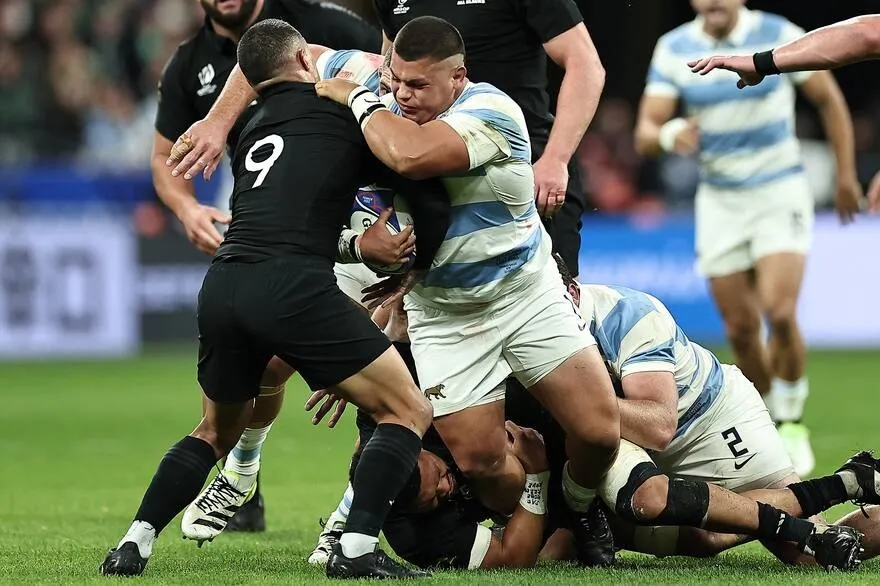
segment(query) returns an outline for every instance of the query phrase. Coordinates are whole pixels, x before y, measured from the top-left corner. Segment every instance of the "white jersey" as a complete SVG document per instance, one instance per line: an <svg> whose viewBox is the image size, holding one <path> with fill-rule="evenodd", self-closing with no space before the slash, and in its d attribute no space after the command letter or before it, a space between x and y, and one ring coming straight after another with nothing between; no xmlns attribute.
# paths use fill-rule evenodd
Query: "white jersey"
<svg viewBox="0 0 880 586"><path fill-rule="evenodd" d="M627 288L598 285L581 285L580 311L582 316L586 320L610 371L618 381L632 373L664 371L673 373L678 389L678 425L675 438L680 437L714 405L724 387L724 376L720 363L712 353L687 338L665 306L657 299L645 293Z"/></svg>
<svg viewBox="0 0 880 586"><path fill-rule="evenodd" d="M470 160L468 171L441 177L451 199L451 223L445 238L424 281L413 289L414 301L452 312L468 311L476 306L481 306L521 289L538 277L551 259L551 243L538 215L534 201L534 178L531 163L531 148L524 118L519 106L508 96L490 84L469 82L454 104L436 119L447 124L460 135L466 144ZM396 103L385 97L392 112L401 113Z"/></svg>
<svg viewBox="0 0 880 586"><path fill-rule="evenodd" d="M795 85L804 82L813 72L804 72L767 77L761 84L741 90L736 87L737 74L726 71L715 71L705 76L694 75L686 65L688 61L721 51L732 54L750 54L771 49L802 35L804 31L781 16L741 8L737 24L726 40L720 43L704 32L702 17L680 26L661 37L656 45L645 89L646 95L681 99L689 117L697 117L700 131L700 159L703 183L721 189L746 189L763 185L804 172L800 150L795 134Z"/></svg>
<svg viewBox="0 0 880 586"><path fill-rule="evenodd" d="M366 87L372 91L378 93L381 79L379 69L383 63L383 56L356 50L330 50L321 54L315 63L320 79L324 80L336 77L342 79L346 79Z"/></svg>

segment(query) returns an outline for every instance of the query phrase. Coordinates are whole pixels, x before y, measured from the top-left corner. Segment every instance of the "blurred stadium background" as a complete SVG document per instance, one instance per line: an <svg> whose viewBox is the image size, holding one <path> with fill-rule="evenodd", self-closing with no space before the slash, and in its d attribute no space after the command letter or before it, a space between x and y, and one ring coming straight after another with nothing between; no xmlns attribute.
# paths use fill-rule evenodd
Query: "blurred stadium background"
<svg viewBox="0 0 880 586"><path fill-rule="evenodd" d="M56 581L77 582L94 575L104 549L124 526L157 457L195 421L199 400L195 387L195 302L208 259L193 249L154 195L148 169L158 75L174 48L201 24L203 16L196 0L0 0L0 399L0 451L8 465L0 493L0 580L40 581L50 575L33 567L37 560L62 546L68 553L50 571ZM578 153L591 211L584 219L581 280L628 285L650 291L666 302L691 337L719 349L724 357L722 326L702 280L694 271L692 202L698 174L694 160L673 156L646 162L634 153L632 134L635 109L656 37L694 16L686 0L578 1L608 73L603 103ZM871 408L880 369L880 314L873 299L880 287L880 219L861 216L853 226L841 227L832 209L834 163L814 113L805 106L798 115L798 129L820 212L799 314L812 352L809 374L813 391L806 413L822 473L859 448L880 446L880 437ZM314 542L317 515L331 511L340 492L352 436L346 431L309 431L300 408L301 393L290 393L287 409L265 450L269 526L282 532L252 541L213 545L220 552L265 555L267 564L281 563L257 545L274 543L299 560ZM880 167L880 65L868 62L836 73L854 113L859 174L865 185ZM807 30L878 8L874 1L820 2L751 0L749 6L783 14ZM169 557L152 564L185 581L187 573L182 544L166 538ZM214 202L230 193L228 174L197 186L200 200ZM372 20L369 0L338 1ZM226 572L222 555L199 568ZM246 554L236 569L253 572ZM244 573L238 582L267 577ZM656 583L661 573L641 576ZM726 580L710 573L700 580Z"/></svg>

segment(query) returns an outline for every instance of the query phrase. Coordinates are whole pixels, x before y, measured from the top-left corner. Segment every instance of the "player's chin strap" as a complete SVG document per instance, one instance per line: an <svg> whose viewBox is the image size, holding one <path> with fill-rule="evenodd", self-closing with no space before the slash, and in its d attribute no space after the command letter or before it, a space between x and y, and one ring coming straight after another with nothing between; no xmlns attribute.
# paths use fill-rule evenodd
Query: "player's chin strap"
<svg viewBox="0 0 880 586"><path fill-rule="evenodd" d="M368 88L364 86L359 86L350 92L347 102L363 132L372 115L377 111L387 109L381 101L379 97Z"/></svg>
<svg viewBox="0 0 880 586"><path fill-rule="evenodd" d="M655 518L647 519L636 513L633 503L636 491L647 481L656 476L663 476L663 472L652 462L642 462L634 467L627 482L619 491L617 496L616 513L623 519L639 524L650 523L656 525L668 525L700 527L704 524L708 513L709 503L709 488L707 483L681 479L669 479L665 507Z"/></svg>
<svg viewBox="0 0 880 586"><path fill-rule="evenodd" d="M341 232L338 242L337 248L336 261L343 264L359 263L363 263L359 243L359 235L356 231L346 228Z"/></svg>

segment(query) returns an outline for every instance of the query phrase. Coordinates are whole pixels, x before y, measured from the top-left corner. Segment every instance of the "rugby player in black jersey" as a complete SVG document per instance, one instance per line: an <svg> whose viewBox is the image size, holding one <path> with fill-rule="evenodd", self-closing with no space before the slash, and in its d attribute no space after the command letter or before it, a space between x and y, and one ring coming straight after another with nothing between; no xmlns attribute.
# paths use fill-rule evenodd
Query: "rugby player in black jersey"
<svg viewBox="0 0 880 586"><path fill-rule="evenodd" d="M245 30L254 23L267 18L277 18L292 24L313 42L337 48L355 48L376 52L381 46L381 33L351 12L336 4L303 0L199 0L206 16L204 24L193 36L178 47L164 68L160 82L151 167L153 180L158 196L179 219L190 241L203 252L213 254L223 238L214 223L225 224L230 220L225 210L198 203L192 183L171 175L165 165L175 140L208 112L212 108L236 62L236 44ZM265 527L263 503L258 477L261 447L282 404L285 383L292 373L290 367L276 358L270 364L261 383L261 394L251 422L227 460L218 483L212 483L200 502L209 512L224 511L224 515L208 520L196 504L183 521L184 536L196 539L212 536L220 530L262 531ZM231 153L239 134L256 109L251 106L239 117L224 143Z"/></svg>
<svg viewBox="0 0 880 586"><path fill-rule="evenodd" d="M250 83L259 89L260 105L240 137L232 160L236 181L232 199L232 222L199 291L199 347L198 378L204 394L205 414L195 430L168 450L147 490L130 529L100 566L104 575L137 575L143 572L158 534L197 495L214 464L234 446L249 420L267 362L275 355L298 370L313 389L327 389L359 406L377 422L376 431L363 448L360 471L353 479L355 495L347 526L328 563L326 573L333 578L403 578L425 576L390 559L378 548L378 534L390 507L417 462L422 435L431 423L432 409L386 337L337 287L333 271L340 227L346 222L356 187L379 180L410 199L414 218L425 217L416 271L430 264L449 223L448 197L428 184L411 185L382 167L373 159L349 110L318 98L313 85L319 79L307 44L297 30L282 21L270 18L253 26L243 35L238 48L239 65Z"/></svg>

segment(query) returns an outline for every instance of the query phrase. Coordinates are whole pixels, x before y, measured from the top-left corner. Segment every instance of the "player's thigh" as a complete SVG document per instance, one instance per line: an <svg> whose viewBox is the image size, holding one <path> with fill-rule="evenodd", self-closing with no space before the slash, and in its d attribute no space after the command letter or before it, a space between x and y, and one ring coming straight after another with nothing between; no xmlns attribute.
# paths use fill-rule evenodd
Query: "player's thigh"
<svg viewBox="0 0 880 586"><path fill-rule="evenodd" d="M364 413L372 416L376 421L384 423L398 423L422 434L429 425L432 417L430 405L418 389L403 360L393 347L389 347L385 352L354 374L335 384L329 386L337 395L357 405Z"/></svg>
<svg viewBox="0 0 880 586"><path fill-rule="evenodd" d="M765 187L755 202L753 225L753 236L751 240L751 255L757 261L765 257L781 253L793 253L805 256L811 247L814 221L814 201L805 177L795 176Z"/></svg>
<svg viewBox="0 0 880 586"><path fill-rule="evenodd" d="M790 319L794 317L804 275L806 256L797 252L778 252L763 257L758 260L756 271L757 290L762 310L772 322L778 319Z"/></svg>
<svg viewBox="0 0 880 586"><path fill-rule="evenodd" d="M728 335L734 336L749 334L759 330L761 326L761 302L755 286L754 273L749 270L708 279L710 289L717 308L728 330Z"/></svg>
<svg viewBox="0 0 880 586"><path fill-rule="evenodd" d="M698 190L695 201L695 241L698 271L704 276L710 279L747 271L753 267L754 262L750 252L751 228L751 216L741 194L731 193L701 184Z"/></svg>
<svg viewBox="0 0 880 586"><path fill-rule="evenodd" d="M655 456L661 467L668 475L713 483L735 492L770 486L793 473L793 465L763 401L755 388L735 366L723 365L725 383L712 408L706 413L707 422L697 421L671 449Z"/></svg>
<svg viewBox="0 0 880 586"><path fill-rule="evenodd" d="M471 470L487 462L502 461L507 448L507 436L504 425L505 420L504 401L495 402L474 406L434 419L434 426L448 448L458 466L464 471Z"/></svg>
<svg viewBox="0 0 880 586"><path fill-rule="evenodd" d="M256 339L252 337L242 323L240 315L247 308L240 307L236 300L236 295L242 284L250 278L250 267L235 264L215 263L208 270L199 294L197 317L199 336L198 379L205 396L213 402L225 404L237 404L253 400L259 393L261 380L272 353Z"/></svg>
<svg viewBox="0 0 880 586"><path fill-rule="evenodd" d="M418 374L420 387L431 402L436 418L472 407L504 399L504 381L510 374L510 367L501 355L500 323L492 309L459 314L407 302L406 306L410 346Z"/></svg>

